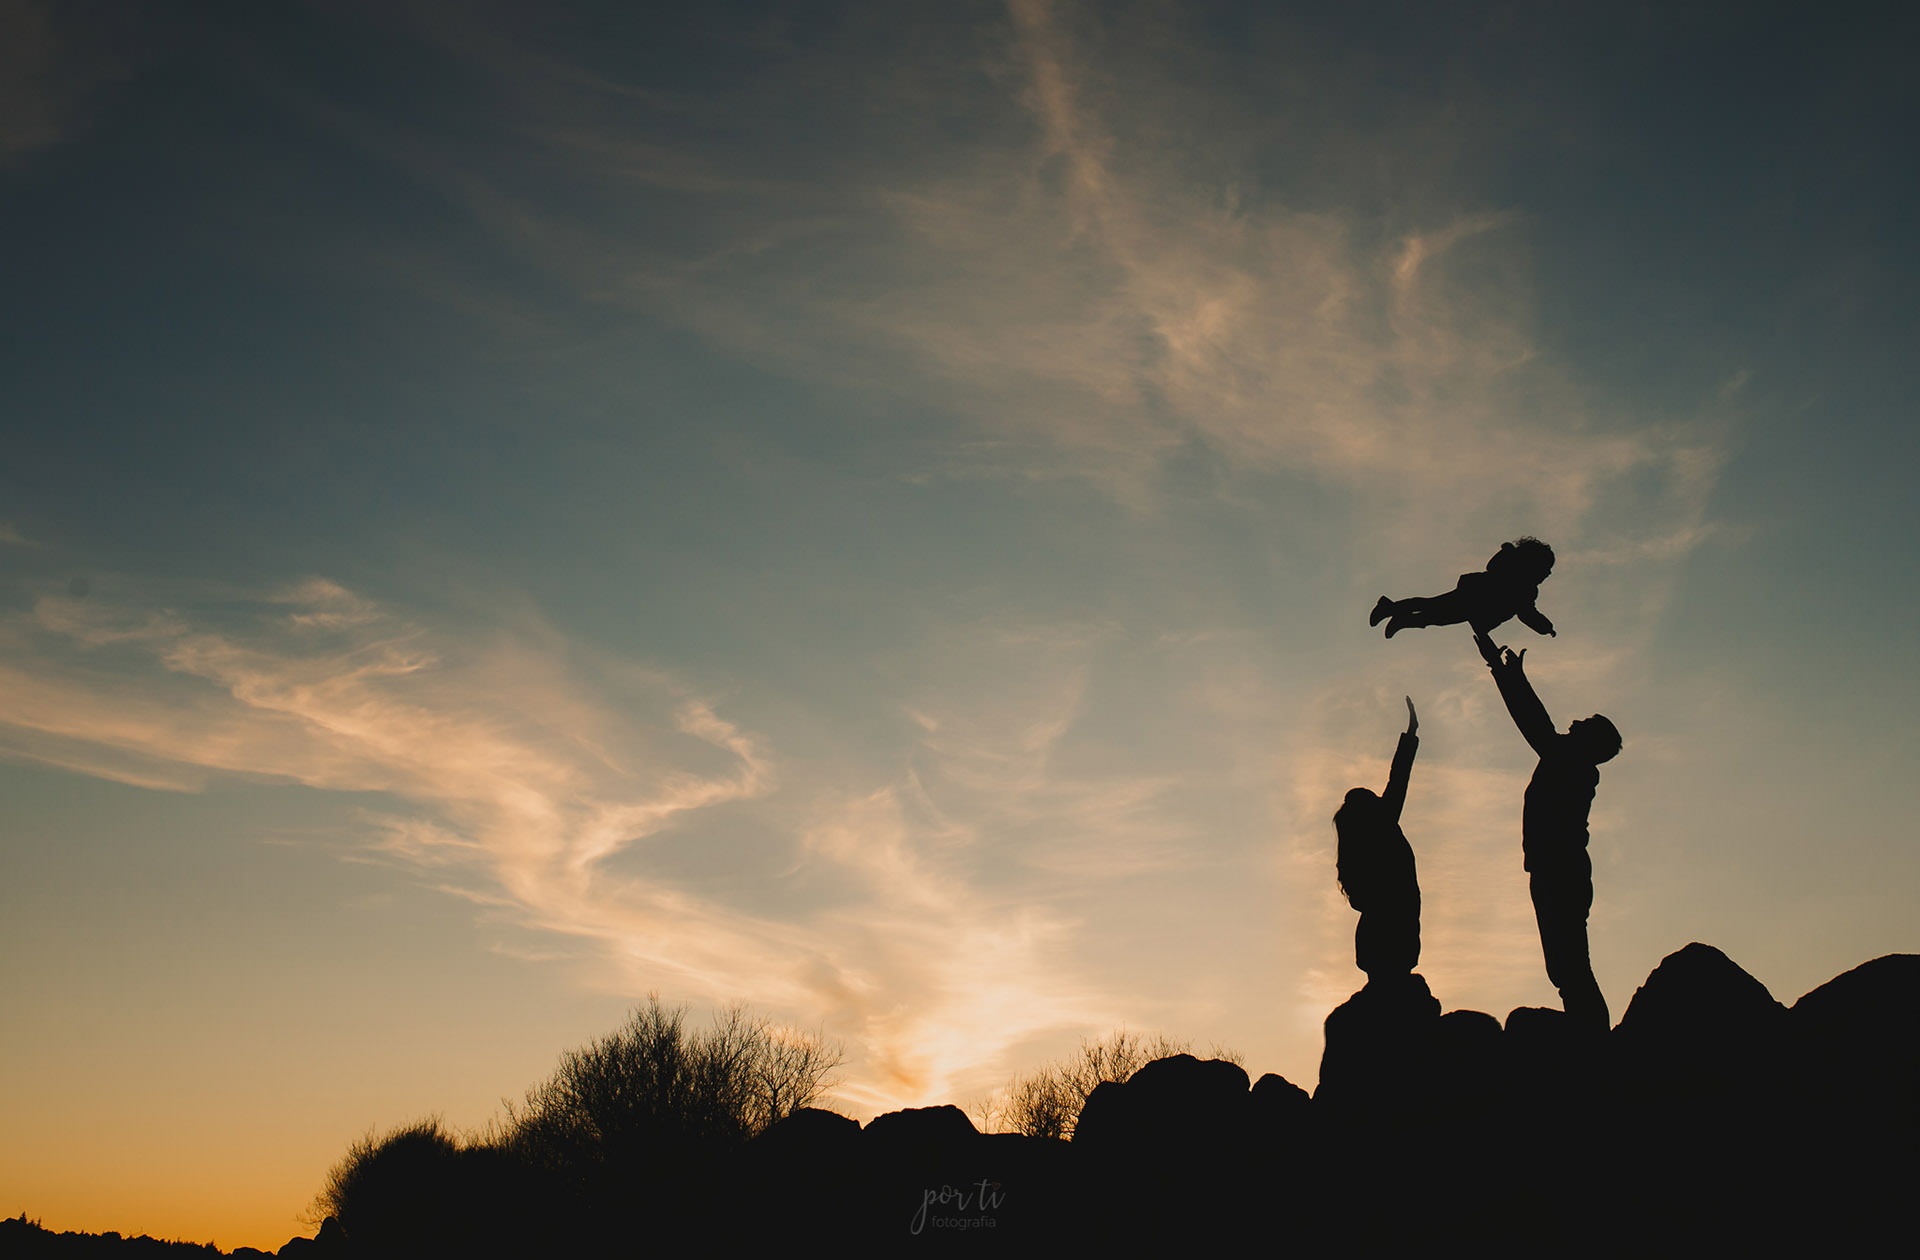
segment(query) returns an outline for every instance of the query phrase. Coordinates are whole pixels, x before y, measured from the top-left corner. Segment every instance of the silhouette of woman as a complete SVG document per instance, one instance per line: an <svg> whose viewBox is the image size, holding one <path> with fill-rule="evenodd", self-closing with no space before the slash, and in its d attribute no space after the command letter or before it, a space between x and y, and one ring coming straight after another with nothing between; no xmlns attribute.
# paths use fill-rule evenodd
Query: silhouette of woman
<svg viewBox="0 0 1920 1260"><path fill-rule="evenodd" d="M1418 745L1417 717L1411 697L1407 697L1408 727L1398 740L1384 797L1362 787L1350 790L1333 819L1337 837L1337 880L1350 905L1361 914L1355 937L1356 963L1370 981L1408 975L1418 962L1420 900L1414 855L1399 822Z"/></svg>

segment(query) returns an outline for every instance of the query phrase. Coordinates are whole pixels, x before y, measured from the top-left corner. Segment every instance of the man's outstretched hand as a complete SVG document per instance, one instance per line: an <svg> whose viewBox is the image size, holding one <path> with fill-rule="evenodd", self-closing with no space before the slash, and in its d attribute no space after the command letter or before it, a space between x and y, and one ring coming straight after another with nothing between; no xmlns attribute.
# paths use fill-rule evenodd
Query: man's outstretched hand
<svg viewBox="0 0 1920 1260"><path fill-rule="evenodd" d="M1414 704L1410 696L1405 697L1409 719L1406 735L1417 735L1418 722Z"/></svg>
<svg viewBox="0 0 1920 1260"><path fill-rule="evenodd" d="M1504 669L1518 672L1523 671L1523 660L1526 649L1522 649L1517 653L1506 647L1497 647L1484 632L1474 631L1474 641L1483 658L1491 668L1497 672Z"/></svg>

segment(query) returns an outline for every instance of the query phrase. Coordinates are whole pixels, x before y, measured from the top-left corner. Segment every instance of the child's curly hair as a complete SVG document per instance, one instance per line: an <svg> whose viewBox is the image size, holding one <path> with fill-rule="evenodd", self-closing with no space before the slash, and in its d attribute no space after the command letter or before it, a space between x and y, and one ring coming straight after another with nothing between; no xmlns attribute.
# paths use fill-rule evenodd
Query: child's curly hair
<svg viewBox="0 0 1920 1260"><path fill-rule="evenodd" d="M1514 541L1503 543L1499 551L1488 561L1486 568L1488 572L1506 575L1530 577L1536 584L1551 573L1555 560L1553 549L1547 544L1531 536L1524 536Z"/></svg>

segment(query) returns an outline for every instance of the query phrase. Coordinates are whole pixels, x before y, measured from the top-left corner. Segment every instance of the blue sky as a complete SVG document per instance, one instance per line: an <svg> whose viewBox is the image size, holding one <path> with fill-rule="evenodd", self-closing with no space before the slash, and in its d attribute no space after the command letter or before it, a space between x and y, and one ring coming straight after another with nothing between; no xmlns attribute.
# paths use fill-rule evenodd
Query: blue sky
<svg viewBox="0 0 1920 1260"><path fill-rule="evenodd" d="M432 1111L473 1126L651 990L701 1011L736 999L844 1042L846 1110L983 1099L1010 1075L1119 1024L1194 1038L1311 1085L1324 1013L1361 982L1333 875L1331 814L1347 787L1381 784L1410 693L1425 736L1405 819L1426 892L1424 974L1448 1008L1550 1004L1519 861L1519 796L1531 767L1460 627L1379 638L1363 621L1377 595L1436 594L1512 536L1539 534L1561 557L1540 595L1558 638L1506 626L1558 722L1605 711L1626 735L1593 811L1595 967L1617 1014L1658 958L1696 938L1719 945L1787 1000L1865 958L1914 947L1913 779L1899 759L1912 706L1914 316L1912 19L1862 7L1085 6L703 6L669 20L630 6L9 4L0 121L6 461L0 463L0 849L10 1115L4 1180L46 1223L275 1245L349 1140Z"/></svg>

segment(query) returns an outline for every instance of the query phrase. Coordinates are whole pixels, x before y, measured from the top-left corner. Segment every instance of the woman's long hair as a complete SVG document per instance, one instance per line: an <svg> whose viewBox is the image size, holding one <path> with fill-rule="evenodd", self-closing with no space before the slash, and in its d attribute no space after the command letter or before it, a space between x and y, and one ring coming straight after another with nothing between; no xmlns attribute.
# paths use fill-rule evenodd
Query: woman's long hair
<svg viewBox="0 0 1920 1260"><path fill-rule="evenodd" d="M1375 883L1374 861L1378 850L1377 836L1383 804L1375 793L1365 788L1355 788L1349 791L1333 819L1337 837L1336 860L1336 877L1339 888L1354 909L1364 911L1363 902Z"/></svg>

